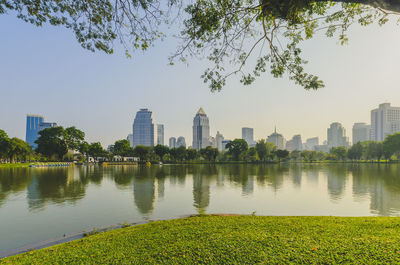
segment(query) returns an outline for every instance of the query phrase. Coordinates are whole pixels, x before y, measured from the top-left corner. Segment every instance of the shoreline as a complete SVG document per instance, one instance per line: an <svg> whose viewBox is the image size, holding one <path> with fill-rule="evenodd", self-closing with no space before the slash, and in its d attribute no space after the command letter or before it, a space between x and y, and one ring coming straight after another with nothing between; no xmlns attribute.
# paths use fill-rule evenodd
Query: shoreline
<svg viewBox="0 0 400 265"><path fill-rule="evenodd" d="M92 235L100 233L109 232L114 230L137 226L159 221L175 220L187 218L199 215L195 214L185 215L177 217L169 218L152 219L131 223L122 223L114 225L102 227L94 227L88 231L76 232L68 235L60 236L53 238L33 243L26 244L20 247L0 252L0 260L4 258L10 257L21 254L53 246L56 246L65 243L89 237Z"/></svg>
<svg viewBox="0 0 400 265"><path fill-rule="evenodd" d="M151 166L152 165L162 166L163 165L167 166L172 165L284 165L293 164L316 165L343 164L383 164L387 165L392 164L400 164L400 161L388 161L382 160L380 161L280 161L282 162L273 161L263 162L229 161L203 162L205 161L193 162L187 162L165 163L159 165L158 162L152 162ZM0 163L0 169L14 168L45 167L49 167L56 164L65 164L69 163L70 165L65 165L62 167L66 167L76 165L70 162L45 162L41 163L35 162L33 163ZM77 164L77 166L99 165L100 166L141 166L146 165L141 163L137 164L128 163L124 164L123 163L102 165L101 163L93 163L89 164Z"/></svg>

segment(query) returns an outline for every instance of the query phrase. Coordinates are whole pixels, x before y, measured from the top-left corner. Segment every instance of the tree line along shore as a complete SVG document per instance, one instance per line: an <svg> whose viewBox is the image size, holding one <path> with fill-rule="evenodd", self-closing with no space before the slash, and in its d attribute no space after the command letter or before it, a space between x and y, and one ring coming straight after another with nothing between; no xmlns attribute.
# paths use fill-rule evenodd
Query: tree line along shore
<svg viewBox="0 0 400 265"><path fill-rule="evenodd" d="M110 150L105 150L99 142L88 143L85 139L85 133L74 127L64 128L60 126L46 129L39 132L39 136L36 142L38 148L34 149L26 142L17 138L9 138L4 131L0 129L0 166L29 166L29 163L36 162L72 161L81 162L88 162L91 157L95 162L114 161L116 157L122 158L127 157L136 157L142 162L185 163L268 163L291 162L381 162L398 162L400 157L400 133L387 136L383 142L368 141L357 143L348 148L343 146L332 147L328 153L320 151L302 150L287 151L278 149L274 144L261 139L253 147L249 147L246 141L242 139L236 139L226 144L226 150L222 151L210 146L199 150L183 147L171 148L159 144L153 147L141 146L131 147L128 140L117 140Z"/></svg>

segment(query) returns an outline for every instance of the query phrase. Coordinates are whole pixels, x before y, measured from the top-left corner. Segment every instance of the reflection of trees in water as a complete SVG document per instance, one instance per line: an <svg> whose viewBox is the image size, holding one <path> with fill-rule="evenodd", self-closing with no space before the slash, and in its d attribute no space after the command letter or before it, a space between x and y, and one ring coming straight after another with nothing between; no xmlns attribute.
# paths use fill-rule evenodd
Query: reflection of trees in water
<svg viewBox="0 0 400 265"><path fill-rule="evenodd" d="M102 167L91 165L83 167L79 167L79 178L80 176L82 182L86 184L90 183L89 182L100 186L102 182L104 175L104 168Z"/></svg>
<svg viewBox="0 0 400 265"><path fill-rule="evenodd" d="M304 165L303 167L304 175L306 176L307 180L307 182L314 183L314 184L318 184L319 177L319 173L321 169L321 166L319 165Z"/></svg>
<svg viewBox="0 0 400 265"><path fill-rule="evenodd" d="M86 185L79 176L79 170L75 170L75 167L69 168L47 168L35 169L33 172L33 179L28 187L28 192L27 196L29 209L43 209L47 201L58 204L65 203L65 202L74 203L84 197Z"/></svg>
<svg viewBox="0 0 400 265"><path fill-rule="evenodd" d="M0 170L0 206L5 203L9 195L27 190L27 198L29 209L43 209L47 203L59 204L68 203L74 203L84 197L86 188L91 184L104 185L103 180L105 178L114 182L118 189L133 189L133 197L135 205L142 214L149 214L153 212L157 198L163 198L165 191L165 183L172 185L184 185L186 177L193 178L193 204L199 211L203 211L209 206L211 198L211 184L215 183L219 186L229 183L242 188L242 195L248 195L254 193L254 185L267 185L278 191L282 188L285 182L293 182L296 188L301 185L303 177L307 178L307 182L318 183L319 174L326 174L328 193L332 201L340 200L344 194L348 178L352 174L352 192L353 198L356 202L369 201L371 211L380 215L387 215L400 214L400 165L394 164L389 165L381 164L342 164L320 165L241 165L200 165L156 166L146 167L138 166L82 167L60 168L17 168Z"/></svg>
<svg viewBox="0 0 400 265"><path fill-rule="evenodd" d="M257 171L256 166L252 165L242 164L236 164L234 165L225 165L218 168L217 180L221 181L222 180L226 180L232 183L241 187L242 189L242 194L246 196L252 194L254 191L254 179Z"/></svg>
<svg viewBox="0 0 400 265"><path fill-rule="evenodd" d="M261 165L257 166L258 171L257 172L257 184L262 186L267 185L273 188L274 192L280 190L283 185L284 180L284 176L288 174L289 170L289 166L284 164L268 164L266 165Z"/></svg>
<svg viewBox="0 0 400 265"><path fill-rule="evenodd" d="M21 192L25 190L31 181L32 179L31 169L27 168L4 168L0 170L0 208L3 203L10 194Z"/></svg>
<svg viewBox="0 0 400 265"><path fill-rule="evenodd" d="M353 194L356 199L361 200L369 195L370 199L370 208L372 212L381 215L385 215L400 214L400 166L397 164L384 165L386 164L367 164L365 165L353 165L349 167L353 177Z"/></svg>
<svg viewBox="0 0 400 265"><path fill-rule="evenodd" d="M177 165L175 166L165 166L161 167L165 170L165 175L169 177L169 181L171 185L175 185L178 184L182 186L186 185L185 184L186 177L188 173L188 168L190 168L190 166L182 165Z"/></svg>

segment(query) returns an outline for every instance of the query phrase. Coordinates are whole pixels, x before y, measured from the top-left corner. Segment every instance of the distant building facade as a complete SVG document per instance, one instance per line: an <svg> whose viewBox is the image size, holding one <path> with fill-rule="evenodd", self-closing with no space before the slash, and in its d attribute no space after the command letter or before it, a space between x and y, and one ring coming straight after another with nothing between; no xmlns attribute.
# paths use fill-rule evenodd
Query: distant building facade
<svg viewBox="0 0 400 265"><path fill-rule="evenodd" d="M193 141L192 148L198 150L210 146L210 133L209 120L206 114L202 108L200 108L193 120Z"/></svg>
<svg viewBox="0 0 400 265"><path fill-rule="evenodd" d="M38 135L39 131L49 128L56 127L57 125L56 123L48 122L44 122L44 117L39 115L35 115L29 114L27 115L26 124L26 142L30 144L34 149L37 148L37 144L34 142L38 139L39 133Z"/></svg>
<svg viewBox="0 0 400 265"><path fill-rule="evenodd" d="M386 137L388 135L400 132L400 107L391 107L391 103L384 103L380 104L378 108L371 111L371 140L376 141L383 141Z"/></svg>
<svg viewBox="0 0 400 265"><path fill-rule="evenodd" d="M175 137L170 137L169 140L169 148L172 148L170 149L175 148L176 148L176 146L177 142Z"/></svg>
<svg viewBox="0 0 400 265"><path fill-rule="evenodd" d="M266 141L272 143L274 143L277 148L277 149L281 149L281 150L285 149L285 140L282 134L277 133L275 128L274 134L273 132L270 136L269 135Z"/></svg>
<svg viewBox="0 0 400 265"><path fill-rule="evenodd" d="M178 148L182 146L186 148L186 142L184 137L182 136L181 136L177 138L176 143L176 148Z"/></svg>
<svg viewBox="0 0 400 265"><path fill-rule="evenodd" d="M354 123L352 130L352 143L353 145L359 142L368 141L370 140L371 136L371 126L366 124L367 123Z"/></svg>
<svg viewBox="0 0 400 265"><path fill-rule="evenodd" d="M251 147L255 146L254 135L254 130L253 128L243 127L242 130L242 139L244 139L247 143L249 147Z"/></svg>
<svg viewBox="0 0 400 265"><path fill-rule="evenodd" d="M330 125L330 128L327 129L327 133L328 145L329 148L341 146L349 147L348 141L348 139L346 136L346 130L340 123L336 122Z"/></svg>
<svg viewBox="0 0 400 265"><path fill-rule="evenodd" d="M224 150L222 144L222 143L224 140L224 138L222 134L221 134L218 130L215 138L216 142L216 147L218 150L219 151L220 151Z"/></svg>
<svg viewBox="0 0 400 265"><path fill-rule="evenodd" d="M157 126L155 121L153 118L153 114L150 110L146 109L140 109L136 114L133 125L133 147L138 145L149 146L155 146L157 143Z"/></svg>
<svg viewBox="0 0 400 265"><path fill-rule="evenodd" d="M128 134L127 139L129 141L130 145L130 147L133 147L133 134Z"/></svg>
<svg viewBox="0 0 400 265"><path fill-rule="evenodd" d="M157 124L157 144L160 145L164 145L164 125L162 124Z"/></svg>
<svg viewBox="0 0 400 265"><path fill-rule="evenodd" d="M286 149L289 151L296 151L294 150L301 151L303 149L302 138L301 140L301 135L294 135L291 140L287 141L286 145Z"/></svg>
<svg viewBox="0 0 400 265"><path fill-rule="evenodd" d="M317 137L312 137L314 138L309 138L306 140L305 147L304 145L305 150L315 150L315 146L318 146L319 144L319 138Z"/></svg>

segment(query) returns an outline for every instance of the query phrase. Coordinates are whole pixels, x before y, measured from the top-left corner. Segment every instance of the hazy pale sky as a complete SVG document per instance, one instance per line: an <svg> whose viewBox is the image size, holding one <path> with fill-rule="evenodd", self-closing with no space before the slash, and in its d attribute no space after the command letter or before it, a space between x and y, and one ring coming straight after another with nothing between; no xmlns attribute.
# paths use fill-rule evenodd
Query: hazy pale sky
<svg viewBox="0 0 400 265"><path fill-rule="evenodd" d="M107 55L100 52L93 53L81 48L72 33L66 29L47 26L40 28L25 23L9 15L0 15L0 128L6 131L10 136L25 139L26 113L45 115L47 121L55 122L63 126L75 126L85 131L88 142L101 141L105 147L119 139L124 139L132 130L132 125L135 114L140 108L148 108L153 111L156 121L165 125L165 143L172 136L184 136L188 145L192 142L192 119L201 105L210 119L211 134L215 136L218 129L227 139L241 138L241 127L254 127L255 139L266 138L275 128L289 140L294 134L301 134L303 139L318 136L321 142L326 139L326 130L330 123L339 122L344 125L351 140L351 129L354 122L370 122L370 111L381 103L390 102L394 106L400 106L400 27L391 22L384 26L352 27L349 33L350 40L348 45L340 46L336 39L327 38L322 35L314 37L303 45L304 56L309 62L307 70L325 80L326 87L317 91L307 91L285 78L273 79L268 72L251 86L242 86L236 78L230 80L222 92L212 94L199 77L207 66L207 61L190 60L188 66L179 63L169 67L167 59L177 45L174 39L170 38L144 53L139 51L130 59L125 58L121 49L113 55Z"/></svg>

